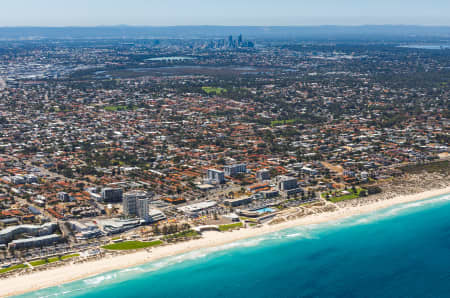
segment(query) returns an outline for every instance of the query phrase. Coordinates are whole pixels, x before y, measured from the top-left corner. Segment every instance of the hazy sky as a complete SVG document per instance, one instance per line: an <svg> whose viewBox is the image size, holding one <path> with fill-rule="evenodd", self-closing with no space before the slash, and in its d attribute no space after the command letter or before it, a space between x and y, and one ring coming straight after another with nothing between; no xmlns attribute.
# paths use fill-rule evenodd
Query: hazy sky
<svg viewBox="0 0 450 298"><path fill-rule="evenodd" d="M66 26L70 25L81 26L126 24L131 25L283 25L309 25L332 24L350 25L369 24L408 24L431 25L450 25L450 0L157 0L0 0L0 26Z"/></svg>

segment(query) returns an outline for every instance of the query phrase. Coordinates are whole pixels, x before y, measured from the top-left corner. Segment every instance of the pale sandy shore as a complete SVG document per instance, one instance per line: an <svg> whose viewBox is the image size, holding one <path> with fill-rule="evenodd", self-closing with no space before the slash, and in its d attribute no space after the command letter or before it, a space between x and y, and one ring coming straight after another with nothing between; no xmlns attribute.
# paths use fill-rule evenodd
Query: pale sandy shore
<svg viewBox="0 0 450 298"><path fill-rule="evenodd" d="M450 186L442 189L431 190L416 194L396 197L395 198L373 202L360 206L341 208L335 211L316 214L293 220L284 222L274 225L265 225L255 228L243 229L231 232L219 233L221 232L208 232L200 239L153 248L151 252L143 251L111 257L106 257L98 260L58 267L51 269L0 280L0 296L3 297L21 294L86 278L110 271L122 269L139 265L153 261L162 258L176 255L199 249L224 245L228 243L269 233L293 227L326 222L375 211L395 205L405 203L426 199L431 197L450 193Z"/></svg>

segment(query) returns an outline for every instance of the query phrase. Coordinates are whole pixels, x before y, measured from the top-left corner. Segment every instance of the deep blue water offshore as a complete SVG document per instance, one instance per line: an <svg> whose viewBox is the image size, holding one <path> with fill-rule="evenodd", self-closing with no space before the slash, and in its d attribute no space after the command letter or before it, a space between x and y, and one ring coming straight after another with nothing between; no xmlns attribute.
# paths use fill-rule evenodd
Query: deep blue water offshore
<svg viewBox="0 0 450 298"><path fill-rule="evenodd" d="M21 297L50 297L54 296L77 297L270 297L450 297L450 194L418 202L400 205L372 213L324 224L295 228L242 241L216 248L204 249L129 269L111 272L84 280L27 294Z"/></svg>

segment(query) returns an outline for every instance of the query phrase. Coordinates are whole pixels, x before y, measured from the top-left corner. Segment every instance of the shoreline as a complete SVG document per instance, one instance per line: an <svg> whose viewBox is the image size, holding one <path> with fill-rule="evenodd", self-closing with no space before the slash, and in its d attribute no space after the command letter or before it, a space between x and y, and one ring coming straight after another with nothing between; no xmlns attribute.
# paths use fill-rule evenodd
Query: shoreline
<svg viewBox="0 0 450 298"><path fill-rule="evenodd" d="M67 265L33 273L16 276L0 280L0 296L3 297L23 294L87 278L111 271L124 269L137 266L164 258L173 256L204 248L215 247L242 240L267 234L294 227L328 222L368 213L405 203L423 200L433 197L450 193L450 186L444 188L428 190L423 192L407 195L400 195L393 198L375 201L370 201L365 204L356 206L345 206L333 211L309 215L304 217L271 225L266 224L260 227L243 229L227 232L205 232L202 238L159 247L152 248L150 252L143 250L117 256L110 256L88 262Z"/></svg>

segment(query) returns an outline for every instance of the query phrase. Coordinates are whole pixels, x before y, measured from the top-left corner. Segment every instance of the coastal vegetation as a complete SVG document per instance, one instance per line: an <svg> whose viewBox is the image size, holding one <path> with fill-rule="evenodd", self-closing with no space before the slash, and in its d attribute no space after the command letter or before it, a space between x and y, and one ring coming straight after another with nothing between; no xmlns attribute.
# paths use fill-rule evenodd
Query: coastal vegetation
<svg viewBox="0 0 450 298"><path fill-rule="evenodd" d="M407 173L414 174L420 173L424 171L427 172L431 173L435 172L446 173L448 174L450 170L450 161L448 160L445 160L441 161L437 161L429 163L424 164L420 164L408 165L401 168L401 170Z"/></svg>
<svg viewBox="0 0 450 298"><path fill-rule="evenodd" d="M334 203L341 201L354 199L360 197L367 196L367 190L362 188L358 188L352 187L352 188L345 190L344 188L344 190L329 192L322 193L322 197Z"/></svg>
<svg viewBox="0 0 450 298"><path fill-rule="evenodd" d="M193 230L187 230L185 231L184 231L169 235L163 237L162 239L165 240L172 240L182 238L190 238L194 237L199 236L199 233Z"/></svg>
<svg viewBox="0 0 450 298"><path fill-rule="evenodd" d="M160 240L156 240L154 241L149 242L137 241L128 241L122 242L106 245L102 247L103 249L112 250L129 250L140 249L157 246L161 245L163 242Z"/></svg>

